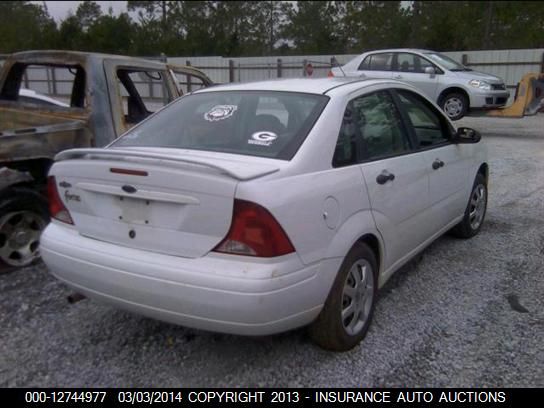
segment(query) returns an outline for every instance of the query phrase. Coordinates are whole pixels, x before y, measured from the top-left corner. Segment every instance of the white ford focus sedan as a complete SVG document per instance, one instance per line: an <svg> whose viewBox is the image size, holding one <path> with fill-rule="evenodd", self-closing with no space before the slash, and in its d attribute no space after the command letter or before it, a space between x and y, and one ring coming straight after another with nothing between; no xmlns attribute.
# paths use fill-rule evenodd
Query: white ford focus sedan
<svg viewBox="0 0 544 408"><path fill-rule="evenodd" d="M41 237L41 255L52 273L80 293L153 318L200 329L244 335L266 335L309 325L311 338L324 349L343 351L359 344L371 322L377 291L398 268L448 230L465 239L480 231L486 213L488 168L479 133L469 128L455 129L440 109L413 87L393 80L327 79L294 79L227 85L204 89L179 99L127 132L105 149L73 149L59 153L49 175L48 188L52 221Z"/></svg>

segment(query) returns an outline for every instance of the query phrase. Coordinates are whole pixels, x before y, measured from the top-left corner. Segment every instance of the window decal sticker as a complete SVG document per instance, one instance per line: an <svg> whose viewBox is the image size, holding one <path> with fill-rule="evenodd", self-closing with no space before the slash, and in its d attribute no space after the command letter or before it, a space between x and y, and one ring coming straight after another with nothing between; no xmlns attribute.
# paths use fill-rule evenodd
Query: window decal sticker
<svg viewBox="0 0 544 408"><path fill-rule="evenodd" d="M237 106L233 105L216 105L209 111L204 114L204 119L210 122L220 121L228 118L232 116L237 109Z"/></svg>
<svg viewBox="0 0 544 408"><path fill-rule="evenodd" d="M273 142L273 141L277 139L277 134L267 131L260 131L252 134L251 139L248 140L248 144L267 146L270 146Z"/></svg>

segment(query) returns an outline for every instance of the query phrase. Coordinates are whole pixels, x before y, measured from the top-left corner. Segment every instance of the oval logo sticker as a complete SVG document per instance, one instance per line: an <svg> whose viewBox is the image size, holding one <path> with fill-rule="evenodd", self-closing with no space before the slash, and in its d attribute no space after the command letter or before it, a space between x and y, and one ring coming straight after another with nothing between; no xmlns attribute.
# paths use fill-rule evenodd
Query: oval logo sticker
<svg viewBox="0 0 544 408"><path fill-rule="evenodd" d="M223 120L228 118L232 116L237 109L237 106L233 105L216 105L209 111L204 114L204 119L211 122Z"/></svg>

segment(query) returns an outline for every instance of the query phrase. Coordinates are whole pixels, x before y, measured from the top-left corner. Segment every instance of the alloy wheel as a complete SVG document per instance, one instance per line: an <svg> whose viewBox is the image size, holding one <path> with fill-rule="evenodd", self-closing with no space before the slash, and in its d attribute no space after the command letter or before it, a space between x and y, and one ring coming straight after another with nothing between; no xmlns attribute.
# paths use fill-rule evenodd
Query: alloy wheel
<svg viewBox="0 0 544 408"><path fill-rule="evenodd" d="M341 315L343 327L348 334L352 336L356 335L362 330L370 315L373 302L374 290L374 274L370 263L364 259L358 259L352 266L346 278L344 285L342 297L342 308Z"/></svg>
<svg viewBox="0 0 544 408"><path fill-rule="evenodd" d="M39 240L41 233L46 226L46 222L39 214L29 211L9 212L0 219L0 260L11 266L24 266L29 264L39 257Z"/></svg>
<svg viewBox="0 0 544 408"><path fill-rule="evenodd" d="M485 186L479 183L474 189L471 196L469 212L470 227L475 231L480 225L483 219L485 213L486 205L486 195Z"/></svg>

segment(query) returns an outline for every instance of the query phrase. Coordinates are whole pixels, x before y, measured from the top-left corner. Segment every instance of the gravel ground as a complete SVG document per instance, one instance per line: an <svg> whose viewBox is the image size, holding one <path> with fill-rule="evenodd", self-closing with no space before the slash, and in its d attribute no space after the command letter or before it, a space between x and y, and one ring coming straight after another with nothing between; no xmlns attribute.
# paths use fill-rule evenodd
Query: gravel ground
<svg viewBox="0 0 544 408"><path fill-rule="evenodd" d="M544 147L544 114L522 120L466 118L460 124L481 130L489 150L491 173L489 204L486 223L478 237L465 241L443 236L420 256L394 275L380 294L373 323L364 342L350 352L338 354L322 351L310 343L303 330L258 339L209 333L183 328L136 316L87 300L71 305L65 301L70 290L50 276L43 264L0 275L0 387L157 386L173 387L208 386L292 386L320 387L425 386L439 387L518 386L544 387Z"/></svg>

